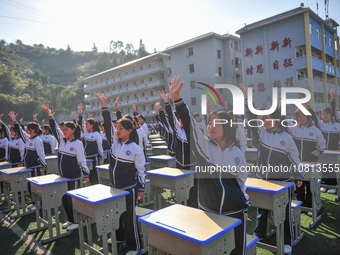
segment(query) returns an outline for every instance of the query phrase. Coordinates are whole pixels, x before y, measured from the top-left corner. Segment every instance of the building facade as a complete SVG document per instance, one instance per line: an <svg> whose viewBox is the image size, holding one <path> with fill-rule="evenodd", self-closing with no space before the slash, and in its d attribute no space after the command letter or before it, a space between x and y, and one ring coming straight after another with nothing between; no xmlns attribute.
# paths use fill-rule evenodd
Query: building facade
<svg viewBox="0 0 340 255"><path fill-rule="evenodd" d="M84 90L85 94L86 112L93 115L94 118L98 119L100 114L101 106L94 93L103 93L106 95L111 95L108 104L110 111L114 111L114 104L116 96L120 96L119 107L123 112L123 114L132 114L132 105L135 104L139 113L143 114L149 122L152 120L155 101L161 101L161 98L156 94L160 90L168 91L167 85L175 75L180 75L185 84L182 90L181 95L190 108L192 112L201 112L201 96L202 92L199 88L204 87L197 82L201 82L213 86L218 83L240 84L242 77L241 50L239 37L231 35L221 35L214 33L208 33L203 35L170 47L161 52L144 57L94 75L85 79L86 84ZM232 98L231 95L221 89L217 91L222 101ZM214 101L217 96L213 94L214 99L208 98L211 104L212 111L217 107L222 108L217 99L216 107Z"/></svg>
<svg viewBox="0 0 340 255"><path fill-rule="evenodd" d="M263 20L262 20L246 26L236 32L240 36L242 53L243 69L243 81L246 87L253 87L253 96L256 107L266 107L267 103L272 103L272 87L300 87L308 89L312 94L310 104L317 112L323 107L328 105L330 97L329 89L335 89L339 95L339 91L338 87L340 74L339 69L339 38L337 32L337 23L331 19L324 20L307 7L300 7ZM290 95L291 98L296 98L300 95ZM337 103L339 102L339 97L336 97Z"/></svg>

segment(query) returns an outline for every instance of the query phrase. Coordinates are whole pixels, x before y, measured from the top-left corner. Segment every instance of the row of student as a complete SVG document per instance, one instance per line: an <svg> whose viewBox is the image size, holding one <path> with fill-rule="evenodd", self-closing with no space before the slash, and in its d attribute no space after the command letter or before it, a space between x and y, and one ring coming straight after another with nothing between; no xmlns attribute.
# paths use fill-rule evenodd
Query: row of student
<svg viewBox="0 0 340 255"><path fill-rule="evenodd" d="M322 110L321 120L313 120L298 110L294 113L298 126L287 130L277 122L272 123L271 119L281 119L280 109L267 116L259 116L265 123L264 127L252 129L253 141L257 146L258 150L257 166L298 166L301 161L318 161L318 156L326 149L338 149L339 131L338 124L330 120L331 111L327 108ZM186 140L192 147L188 149L193 152L199 165L234 165L238 168L246 162L244 152L237 147L237 129L242 130L235 126L231 128L227 125L212 125L214 118L225 119L229 120L233 117L224 110L210 112L207 125L208 137L204 136L201 129L179 96L179 92L184 83L179 84L179 78L175 77L169 87L169 91L174 100L178 115L186 134ZM201 209L242 218L241 210L245 215L248 202L245 185L246 177L238 173L232 178L223 178L224 172L213 178L198 177L198 204ZM303 181L304 173L300 171L289 173L265 173L261 171L256 177L268 180L272 179L284 181L290 181L291 175L295 176L296 192L298 199L304 202L304 206L311 206L311 199L309 191L309 182ZM285 252L290 253L293 240L292 221L290 203L288 203L286 210L285 233ZM257 223L254 234L261 239L265 238L268 214L267 210L258 209ZM244 250L244 233L238 228L236 242L236 254L242 254ZM160 127L164 128L165 137L167 132L166 122L160 120ZM167 106L167 95L160 91L160 94ZM254 116L247 110L248 119L257 119L258 116ZM245 87L241 86L244 92L247 98ZM224 210L224 206L229 207L229 210ZM229 198L228 194L235 194ZM236 212L241 214L235 216ZM175 156L177 161L179 157Z"/></svg>

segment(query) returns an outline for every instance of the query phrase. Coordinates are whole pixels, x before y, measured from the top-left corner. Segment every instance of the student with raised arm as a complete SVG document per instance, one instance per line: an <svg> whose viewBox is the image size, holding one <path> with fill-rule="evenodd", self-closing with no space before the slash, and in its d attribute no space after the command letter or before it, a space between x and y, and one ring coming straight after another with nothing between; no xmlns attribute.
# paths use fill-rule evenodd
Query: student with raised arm
<svg viewBox="0 0 340 255"><path fill-rule="evenodd" d="M25 133L25 147L24 164L26 168L32 168L33 170L32 177L40 176L43 171L44 173L46 164L43 143L39 137L41 133L39 126L36 122L32 122L27 125L27 133L21 129L20 125L19 128L23 138ZM17 124L16 119L17 115L12 110L9 115L12 120L14 124ZM30 204L32 205L27 206L27 209L32 210L36 209L34 204ZM29 193L30 191L30 184L29 187Z"/></svg>
<svg viewBox="0 0 340 255"><path fill-rule="evenodd" d="M256 175L258 179L284 181L289 182L292 175L294 176L296 185L297 187L301 187L304 176L303 172L299 167L300 163L299 152L291 135L286 132L285 128L281 126L282 116L278 107L273 113L264 116L260 119L248 110L247 102L246 103L246 113L249 120L258 119L258 122L255 128L252 128L252 136L254 141L257 145L257 163L258 169ZM284 224L284 253L291 253L294 237L291 203L291 194L289 194L289 201L286 208L286 218ZM258 208L257 211L257 220L256 227L253 234L257 236L261 239L265 239L269 211ZM280 172L268 169L266 172L262 167L276 167L284 167L290 171L280 171ZM240 86L243 91L246 101L247 101L247 92L244 85L240 83Z"/></svg>
<svg viewBox="0 0 340 255"><path fill-rule="evenodd" d="M116 130L113 126L110 114L107 107L107 101L111 96L106 97L102 94L95 94L99 99L102 106L102 112L107 140L111 146L110 153L110 158L109 173L111 186L119 189L123 189L131 193L125 197L127 209L121 216L120 221L120 226L116 233L116 235L118 242L126 241L126 244L130 251L126 254L138 254L141 248L140 244L140 240L135 209L138 197L142 198L144 194L145 182L145 175L144 171L145 159L142 148L138 146L138 134L132 122L126 118L122 118L118 120ZM110 238L107 243L113 243Z"/></svg>
<svg viewBox="0 0 340 255"><path fill-rule="evenodd" d="M142 128L144 132L147 136L147 137L149 136L149 132L144 115L140 114L138 114L136 105L134 103L132 106L134 117L135 115L138 119L138 123L140 126L140 128Z"/></svg>
<svg viewBox="0 0 340 255"><path fill-rule="evenodd" d="M84 181L87 182L88 180L89 171L87 167L86 162L83 145L80 139L80 127L72 121L65 122L63 127L63 131L60 130L56 122L52 117L51 111L48 105L42 105L42 107L47 113L49 118L49 122L52 132L58 141L59 142L58 153L58 164L59 174L64 177L71 180L67 182L68 186L68 191L80 188L81 171L83 172L85 177ZM72 200L70 196L64 195L62 198L62 203L67 215L67 220L62 227L71 230L77 229L78 225L75 221L73 214Z"/></svg>
<svg viewBox="0 0 340 255"><path fill-rule="evenodd" d="M311 112L313 121L315 122L315 126L320 129L326 141L326 150L340 150L339 144L340 138L340 123L335 122L335 113L328 107L322 108L321 113L321 119L309 106L308 110ZM336 178L336 172L332 171L332 168L329 168L330 171L322 172L322 184L329 185L337 185L338 178ZM323 192L327 192L331 194L336 194L336 189L321 188L320 191ZM331 93L331 97L333 97L332 102L336 94ZM337 161L333 163L338 163Z"/></svg>
<svg viewBox="0 0 340 255"><path fill-rule="evenodd" d="M52 131L50 126L46 124L45 123L42 127L42 133L39 137L43 142L45 155L53 155L55 154L56 140L54 136L52 136Z"/></svg>
<svg viewBox="0 0 340 255"><path fill-rule="evenodd" d="M0 116L0 162L8 161L8 150L9 146L10 134L8 127L3 123L2 123L1 119L3 115L2 113Z"/></svg>
<svg viewBox="0 0 340 255"><path fill-rule="evenodd" d="M84 146L86 158L87 159L93 160L92 168L90 172L89 178L91 185L98 184L100 179L99 172L96 168L96 166L101 164L103 156L102 138L100 132L100 128L97 121L92 118L88 118L83 125L83 118L82 113L83 109L83 105L79 103L78 107L79 121L79 125L82 125L82 138Z"/></svg>
<svg viewBox="0 0 340 255"><path fill-rule="evenodd" d="M226 119L230 122L232 117L224 111L215 111L209 114L207 129L209 137L204 136L201 130L197 127L196 122L186 104L179 95L184 82L180 83L180 77L174 77L169 85L169 92L174 101L176 107L176 111L182 121L186 136L196 157L197 161L196 169L198 176L198 204L200 209L218 214L237 218L242 220L242 224L235 228L235 243L236 247L231 254L246 254L246 220L247 216L246 211L249 206L245 183L247 176L246 171L242 171L240 167L246 167L246 161L245 156L235 144L235 126L225 125L215 123L215 119ZM207 167L224 168L228 171L202 172L198 168L207 169ZM232 172L230 169L236 169Z"/></svg>

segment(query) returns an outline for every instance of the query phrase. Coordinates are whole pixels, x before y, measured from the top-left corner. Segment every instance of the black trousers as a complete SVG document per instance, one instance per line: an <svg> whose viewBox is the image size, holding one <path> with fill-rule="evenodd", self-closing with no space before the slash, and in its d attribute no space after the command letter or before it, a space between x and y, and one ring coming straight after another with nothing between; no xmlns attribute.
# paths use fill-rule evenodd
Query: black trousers
<svg viewBox="0 0 340 255"><path fill-rule="evenodd" d="M235 248L231 253L231 255L245 255L246 253L246 229L245 216L245 212L243 209L242 211L233 213L234 214L228 214L227 216L236 218L241 220L242 222L241 224L234 229L235 237Z"/></svg>
<svg viewBox="0 0 340 255"><path fill-rule="evenodd" d="M301 187L296 187L295 191L296 199L302 202L304 207L308 207L311 208L312 206L312 194L310 190L310 181L303 181L303 183Z"/></svg>
<svg viewBox="0 0 340 255"><path fill-rule="evenodd" d="M73 210L72 199L69 195L65 194L62 198L62 203L67 215L67 221L74 223L75 223L74 219ZM78 189L80 186L80 180L72 180L66 183L68 183L68 191L75 190L73 189Z"/></svg>
<svg viewBox="0 0 340 255"><path fill-rule="evenodd" d="M121 241L125 240L129 250L138 251L141 249L141 243L138 229L137 220L135 209L138 197L138 191L136 187L129 189L125 189L131 193L129 195L125 196L126 200L126 204L127 210L121 215L120 220L119 228L116 232L116 236L117 240Z"/></svg>
<svg viewBox="0 0 340 255"><path fill-rule="evenodd" d="M89 179L91 185L99 184L100 177L97 168L96 170L96 166L100 165L99 164L99 158L98 156L94 156L92 157L88 157L85 159L90 159L95 160L92 163L92 169L90 170Z"/></svg>

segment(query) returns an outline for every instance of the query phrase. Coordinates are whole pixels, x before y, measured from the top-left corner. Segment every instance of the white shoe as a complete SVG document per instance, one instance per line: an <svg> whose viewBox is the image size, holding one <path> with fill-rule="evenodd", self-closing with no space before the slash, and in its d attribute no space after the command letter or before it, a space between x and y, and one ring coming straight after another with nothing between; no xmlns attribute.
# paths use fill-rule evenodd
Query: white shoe
<svg viewBox="0 0 340 255"><path fill-rule="evenodd" d="M75 230L79 228L79 225L75 223L72 223L71 225L67 227L67 231L68 230L70 231Z"/></svg>
<svg viewBox="0 0 340 255"><path fill-rule="evenodd" d="M125 254L128 255L138 255L138 251L129 251Z"/></svg>
<svg viewBox="0 0 340 255"><path fill-rule="evenodd" d="M35 211L36 209L35 205L33 204L31 204L27 206L26 209L31 211Z"/></svg>
<svg viewBox="0 0 340 255"><path fill-rule="evenodd" d="M286 254L290 254L292 251L292 246L288 245L284 245L284 253Z"/></svg>
<svg viewBox="0 0 340 255"><path fill-rule="evenodd" d="M327 188L322 188L324 187L320 188L320 192L325 193L327 192Z"/></svg>
<svg viewBox="0 0 340 255"><path fill-rule="evenodd" d="M308 211L308 216L312 217L313 215L314 214L310 211L309 213Z"/></svg>
<svg viewBox="0 0 340 255"><path fill-rule="evenodd" d="M336 189L330 189L326 192L330 194L335 194L336 193Z"/></svg>
<svg viewBox="0 0 340 255"><path fill-rule="evenodd" d="M116 240L116 244L120 244L125 243L125 241ZM108 244L112 244L112 239L110 238L107 240Z"/></svg>
<svg viewBox="0 0 340 255"><path fill-rule="evenodd" d="M63 224L62 223L62 228L65 229L69 227L69 226L73 224L72 222L68 221L66 222Z"/></svg>

